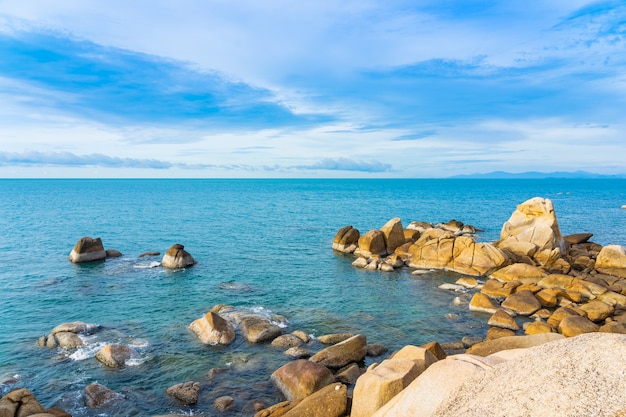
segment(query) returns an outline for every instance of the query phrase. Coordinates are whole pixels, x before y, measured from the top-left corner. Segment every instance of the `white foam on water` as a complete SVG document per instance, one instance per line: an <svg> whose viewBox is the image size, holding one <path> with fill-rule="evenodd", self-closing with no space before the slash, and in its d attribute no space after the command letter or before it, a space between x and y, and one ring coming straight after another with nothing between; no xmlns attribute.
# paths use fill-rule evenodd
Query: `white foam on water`
<svg viewBox="0 0 626 417"><path fill-rule="evenodd" d="M134 339L128 343L129 346L137 348L145 348L149 346L149 342L147 340L141 339Z"/></svg>
<svg viewBox="0 0 626 417"><path fill-rule="evenodd" d="M155 268L161 266L161 263L156 261L152 261L148 263L140 263L133 265L133 268L140 269L148 269Z"/></svg>
<svg viewBox="0 0 626 417"><path fill-rule="evenodd" d="M68 358L75 361L80 361L88 359L95 357L96 353L104 347L107 343L96 343L92 344L88 344L82 347L77 348L74 352L68 355Z"/></svg>

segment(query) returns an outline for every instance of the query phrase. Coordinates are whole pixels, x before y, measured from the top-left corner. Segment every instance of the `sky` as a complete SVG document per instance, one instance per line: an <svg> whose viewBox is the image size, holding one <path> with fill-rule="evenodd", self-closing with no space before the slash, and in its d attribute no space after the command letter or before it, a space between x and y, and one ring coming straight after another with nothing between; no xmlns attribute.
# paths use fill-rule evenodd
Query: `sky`
<svg viewBox="0 0 626 417"><path fill-rule="evenodd" d="M626 5L625 1L545 0L359 0L300 2L289 0L89 0L0 0L0 178L54 177L261 178L435 178L497 171L522 172L584 171L609 175L626 174Z"/></svg>

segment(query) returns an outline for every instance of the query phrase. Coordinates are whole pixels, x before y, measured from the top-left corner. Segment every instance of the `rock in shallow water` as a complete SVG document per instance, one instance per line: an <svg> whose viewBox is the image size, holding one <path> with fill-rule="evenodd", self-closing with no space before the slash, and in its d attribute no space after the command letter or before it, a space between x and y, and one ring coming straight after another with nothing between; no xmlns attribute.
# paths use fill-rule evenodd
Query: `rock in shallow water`
<svg viewBox="0 0 626 417"><path fill-rule="evenodd" d="M201 386L198 382L188 381L188 382L177 384L166 389L166 393L171 396L172 396L181 402L187 405L191 405L197 403L200 390Z"/></svg>
<svg viewBox="0 0 626 417"><path fill-rule="evenodd" d="M95 261L105 259L107 255L104 249L101 238L93 238L85 236L78 241L72 250L69 256L69 260L74 263L78 263Z"/></svg>
<svg viewBox="0 0 626 417"><path fill-rule="evenodd" d="M196 262L192 256L188 252L184 250L184 246L181 244L174 244L165 254L162 259L161 263L163 267L170 269L176 269L185 268L194 265Z"/></svg>

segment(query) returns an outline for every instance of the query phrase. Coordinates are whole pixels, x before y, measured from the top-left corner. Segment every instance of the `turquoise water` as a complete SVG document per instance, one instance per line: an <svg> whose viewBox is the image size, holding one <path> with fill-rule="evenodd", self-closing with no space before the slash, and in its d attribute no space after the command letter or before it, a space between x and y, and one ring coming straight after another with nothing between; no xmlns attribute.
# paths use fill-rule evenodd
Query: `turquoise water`
<svg viewBox="0 0 626 417"><path fill-rule="evenodd" d="M15 387L29 387L46 407L62 407L76 416L151 415L173 413L216 415L212 402L221 395L232 395L237 403L225 416L253 415L251 402L258 399L269 405L283 399L269 381L269 374L288 360L285 355L265 345L250 345L238 337L233 345L221 348L201 345L186 326L216 304L261 309L285 316L289 324L286 332L300 329L314 335L335 332L362 332L370 343L383 343L393 350L408 344L458 340L464 336L485 336L487 317L452 304L453 294L436 288L440 283L456 281L457 275L440 272L414 277L409 270L387 273L358 270L350 265L352 258L334 253L330 248L335 232L349 223L363 232L380 227L392 217L400 217L405 225L412 221L438 222L457 219L485 230L480 240L497 240L502 225L520 203L535 196L550 198L554 203L562 233L594 232L595 243L626 245L626 186L626 180L547 180L0 180L0 385L3 394ZM72 353L35 347L36 340L58 324L77 320L97 323L104 329L89 348ZM106 249L119 249L125 256L101 262L74 265L66 257L81 236L101 237ZM133 345L141 357L129 367L115 370L106 369L92 356L102 339ZM174 272L148 266L158 258L138 258L143 251L165 251L175 243L182 243L198 262L194 267ZM93 410L83 406L82 389L95 381L123 394L123 398L106 409ZM203 384L200 402L194 407L182 406L163 393L168 386L193 379ZM228 369L211 380L206 374L211 368Z"/></svg>

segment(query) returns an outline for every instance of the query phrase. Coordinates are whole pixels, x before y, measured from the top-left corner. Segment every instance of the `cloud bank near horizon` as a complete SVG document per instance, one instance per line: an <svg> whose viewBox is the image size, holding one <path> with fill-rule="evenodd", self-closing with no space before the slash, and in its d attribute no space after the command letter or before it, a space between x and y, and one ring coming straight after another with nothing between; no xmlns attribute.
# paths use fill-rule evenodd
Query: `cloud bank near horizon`
<svg viewBox="0 0 626 417"><path fill-rule="evenodd" d="M3 148L0 176L11 175L7 168L17 165L36 175L38 167L48 164L75 169L90 166L137 170L162 176L175 169L194 171L200 176L225 175L239 171L241 175L262 176L269 172L286 176L314 176L322 172L388 177L434 177L494 171L558 171L583 169L607 174L626 172L622 149L626 128L622 110L626 104L626 4L618 0L600 1L579 0L518 4L502 0L491 1L409 2L405 0L302 4L280 0L271 4L254 0L240 4L195 0L149 3L51 1L36 6L17 0L6 0L0 6L0 142Z"/></svg>

